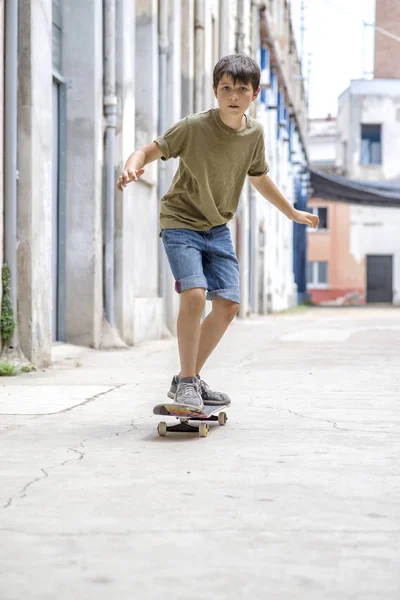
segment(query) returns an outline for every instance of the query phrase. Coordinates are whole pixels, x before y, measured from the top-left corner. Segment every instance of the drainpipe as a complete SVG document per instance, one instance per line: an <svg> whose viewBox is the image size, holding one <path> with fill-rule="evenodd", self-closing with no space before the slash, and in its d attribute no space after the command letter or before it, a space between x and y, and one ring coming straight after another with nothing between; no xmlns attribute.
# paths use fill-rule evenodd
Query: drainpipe
<svg viewBox="0 0 400 600"><path fill-rule="evenodd" d="M205 26L205 4L204 0L196 0L195 5L195 113L204 110L204 48Z"/></svg>
<svg viewBox="0 0 400 600"><path fill-rule="evenodd" d="M115 223L115 172L117 107L116 88L116 9L115 0L104 0L104 96L103 100L106 123L105 141L106 151L106 213L105 236L105 305L106 317L111 327L115 327L114 268L114 245Z"/></svg>
<svg viewBox="0 0 400 600"><path fill-rule="evenodd" d="M258 313L258 308L258 243L259 245L257 226L257 198L255 188L249 184L250 222L250 254L249 277L250 283L249 304L253 313ZM252 1L251 6L251 17L252 21L251 42L252 56L257 58L260 48L259 21L259 9L257 1ZM253 117L257 118L257 110L260 100L258 99L252 106Z"/></svg>
<svg viewBox="0 0 400 600"><path fill-rule="evenodd" d="M5 150L4 165L5 169L4 176L4 209L5 261L11 270L10 294L16 325L18 321L17 308L17 175L17 84L18 62L18 0L6 0L5 15L5 81L4 140ZM13 348L18 347L18 333L16 328L11 343Z"/></svg>
<svg viewBox="0 0 400 600"><path fill-rule="evenodd" d="M239 228L238 237L240 273L241 287L241 301L239 309L239 317L243 318L247 316L248 290L248 264L249 260L247 230L247 213L248 205L246 199L248 187L242 190L240 204L238 214L238 224ZM244 53L244 40L245 36L244 29L244 0L237 0L236 39L236 53ZM247 180L245 185L248 186Z"/></svg>
<svg viewBox="0 0 400 600"><path fill-rule="evenodd" d="M230 4L230 0L220 0L219 9L219 58L221 58L229 53L230 50L229 45L229 20Z"/></svg>
<svg viewBox="0 0 400 600"><path fill-rule="evenodd" d="M116 16L115 0L104 0L104 97L103 101L106 120L106 229L105 240L106 244L105 257L105 301L106 317L111 327L115 326L114 270L114 245L115 223L115 137L117 122L117 103L115 78Z"/></svg>
<svg viewBox="0 0 400 600"><path fill-rule="evenodd" d="M245 49L245 45L244 18L244 0L237 0L237 23L236 44L238 53L244 53Z"/></svg>
<svg viewBox="0 0 400 600"><path fill-rule="evenodd" d="M159 115L158 124L159 134L163 135L167 129L168 107L166 99L168 86L168 66L169 44L168 28L169 24L169 0L159 0L158 11L158 33L159 55L159 102L158 107ZM158 275L158 291L161 298L166 298L166 259L162 243L160 238L158 249L159 268ZM159 203L167 190L167 168L166 161L160 161L158 176L158 193Z"/></svg>

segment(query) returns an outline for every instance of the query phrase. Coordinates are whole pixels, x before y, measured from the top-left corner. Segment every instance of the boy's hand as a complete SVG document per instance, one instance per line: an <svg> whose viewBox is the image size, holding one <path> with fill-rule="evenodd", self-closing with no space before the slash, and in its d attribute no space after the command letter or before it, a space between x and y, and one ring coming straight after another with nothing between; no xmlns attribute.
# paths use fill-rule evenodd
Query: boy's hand
<svg viewBox="0 0 400 600"><path fill-rule="evenodd" d="M125 188L128 183L135 181L137 181L144 172L143 168L137 170L133 169L128 169L122 172L116 184L117 188L121 191Z"/></svg>
<svg viewBox="0 0 400 600"><path fill-rule="evenodd" d="M306 225L313 228L317 228L319 224L319 218L317 215L303 211L298 210L294 209L294 214L292 218L297 223Z"/></svg>

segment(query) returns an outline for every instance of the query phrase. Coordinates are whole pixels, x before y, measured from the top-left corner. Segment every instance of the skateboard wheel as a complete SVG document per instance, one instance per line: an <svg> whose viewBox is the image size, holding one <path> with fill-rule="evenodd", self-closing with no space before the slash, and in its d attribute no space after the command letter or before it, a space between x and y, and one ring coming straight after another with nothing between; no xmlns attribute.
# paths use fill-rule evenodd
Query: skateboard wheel
<svg viewBox="0 0 400 600"><path fill-rule="evenodd" d="M199 424L199 436L202 437L207 437L209 430L209 428L207 424L203 422Z"/></svg>
<svg viewBox="0 0 400 600"><path fill-rule="evenodd" d="M158 425L157 429L159 436L163 437L167 435L167 426L166 422L160 422Z"/></svg>
<svg viewBox="0 0 400 600"><path fill-rule="evenodd" d="M226 424L227 420L227 416L225 412L220 412L218 415L218 422L220 426L224 426Z"/></svg>

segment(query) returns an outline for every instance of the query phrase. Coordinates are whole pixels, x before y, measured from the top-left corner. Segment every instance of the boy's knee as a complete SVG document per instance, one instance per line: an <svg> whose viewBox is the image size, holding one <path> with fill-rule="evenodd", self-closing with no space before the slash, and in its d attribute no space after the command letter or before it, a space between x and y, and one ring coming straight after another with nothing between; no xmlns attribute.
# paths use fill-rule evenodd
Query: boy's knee
<svg viewBox="0 0 400 600"><path fill-rule="evenodd" d="M202 312L204 308L206 299L205 289L201 288L194 288L186 290L181 293L181 306L190 311L195 312Z"/></svg>
<svg viewBox="0 0 400 600"><path fill-rule="evenodd" d="M227 300L222 300L219 304L219 310L224 319L225 319L229 322L230 322L234 319L237 314L239 310L239 303Z"/></svg>

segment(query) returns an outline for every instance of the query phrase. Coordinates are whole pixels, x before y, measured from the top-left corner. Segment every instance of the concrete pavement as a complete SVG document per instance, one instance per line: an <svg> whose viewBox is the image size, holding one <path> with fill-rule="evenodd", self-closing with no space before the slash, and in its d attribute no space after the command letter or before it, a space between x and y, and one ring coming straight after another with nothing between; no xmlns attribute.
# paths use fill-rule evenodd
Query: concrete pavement
<svg viewBox="0 0 400 600"><path fill-rule="evenodd" d="M276 600L397 600L400 596L400 310L392 308L344 308L340 309L314 309L234 323L202 375L212 387L228 392L233 400L227 427L213 427L207 439L186 435L156 436L157 417L152 414L152 406L164 398L178 361L175 340L147 343L127 351L102 352L66 347L54 348L59 361L49 370L0 381L0 599L5 600L161 599Z"/></svg>

